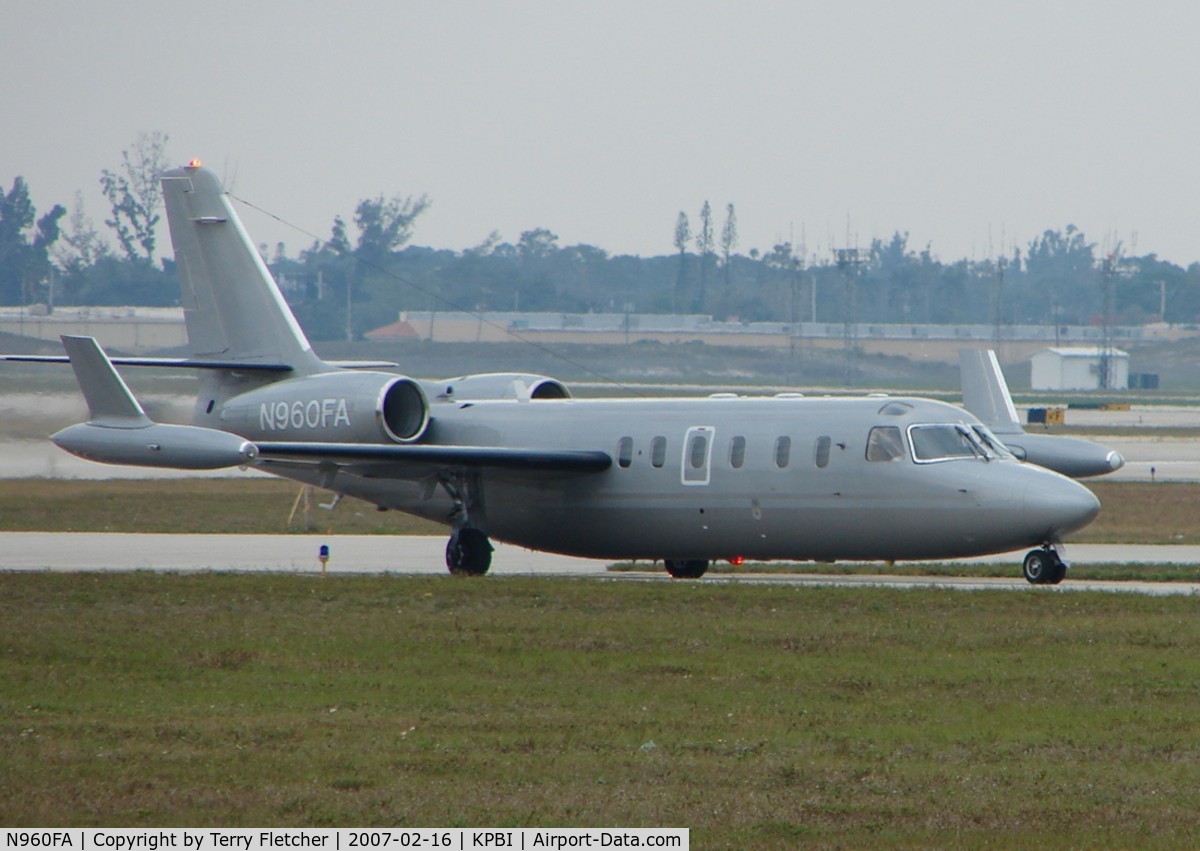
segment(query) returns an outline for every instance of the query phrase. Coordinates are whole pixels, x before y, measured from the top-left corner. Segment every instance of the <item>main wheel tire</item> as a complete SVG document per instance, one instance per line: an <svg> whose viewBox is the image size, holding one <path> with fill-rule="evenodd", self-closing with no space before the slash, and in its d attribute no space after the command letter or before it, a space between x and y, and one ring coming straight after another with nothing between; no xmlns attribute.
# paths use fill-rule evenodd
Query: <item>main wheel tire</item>
<svg viewBox="0 0 1200 851"><path fill-rule="evenodd" d="M464 528L453 532L446 548L446 563L450 572L455 575L479 576L486 574L489 568L493 549L486 535L478 529Z"/></svg>
<svg viewBox="0 0 1200 851"><path fill-rule="evenodd" d="M667 571L673 578L682 578L693 579L702 577L708 569L709 564L708 560L683 560L665 559L664 563Z"/></svg>
<svg viewBox="0 0 1200 851"><path fill-rule="evenodd" d="M1033 550L1026 554L1023 563L1023 576L1030 584L1044 584L1051 567L1045 550Z"/></svg>
<svg viewBox="0 0 1200 851"><path fill-rule="evenodd" d="M1039 549L1030 551L1025 557L1023 563L1023 574L1025 579L1032 584L1052 584L1061 580L1065 573L1065 567L1055 554L1048 550ZM1061 575L1057 574L1061 568Z"/></svg>

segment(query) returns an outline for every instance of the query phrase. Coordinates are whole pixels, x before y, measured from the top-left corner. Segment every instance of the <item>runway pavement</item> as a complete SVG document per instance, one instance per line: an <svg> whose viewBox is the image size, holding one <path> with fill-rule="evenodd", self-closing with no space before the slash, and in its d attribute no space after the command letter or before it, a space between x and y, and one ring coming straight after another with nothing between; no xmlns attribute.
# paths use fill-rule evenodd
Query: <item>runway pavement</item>
<svg viewBox="0 0 1200 851"><path fill-rule="evenodd" d="M318 575L322 570L318 555L321 544L330 547L327 574L387 573L444 575L445 537L408 536L227 535L89 533L0 533L0 571L64 571L268 572ZM699 581L713 583L753 583L824 586L938 587L961 590L1050 590L1030 585L1020 577L1021 552L958 560L966 564L1011 564L1014 578L855 576L803 574L712 574ZM668 581L661 567L647 563L647 570L616 574L607 570L608 562L542 553L497 543L490 574L501 576L567 576L601 578L617 581ZM1075 564L1200 564L1200 546L1076 545L1067 550ZM1069 579L1054 590L1098 590L1163 595L1200 595L1200 583L1097 582Z"/></svg>

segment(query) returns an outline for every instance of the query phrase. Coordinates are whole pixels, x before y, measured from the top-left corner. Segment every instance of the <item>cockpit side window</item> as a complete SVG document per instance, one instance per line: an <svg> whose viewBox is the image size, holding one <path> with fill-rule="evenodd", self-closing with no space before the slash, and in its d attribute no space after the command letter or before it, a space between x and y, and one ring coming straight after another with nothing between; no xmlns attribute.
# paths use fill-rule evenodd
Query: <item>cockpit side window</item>
<svg viewBox="0 0 1200 851"><path fill-rule="evenodd" d="M902 434L898 426L873 427L868 436L866 451L866 460L870 462L884 462L904 459L905 454Z"/></svg>
<svg viewBox="0 0 1200 851"><path fill-rule="evenodd" d="M965 427L957 424L912 425L909 429L914 458L918 462L928 462L952 460L962 458L978 458L985 457L982 449Z"/></svg>

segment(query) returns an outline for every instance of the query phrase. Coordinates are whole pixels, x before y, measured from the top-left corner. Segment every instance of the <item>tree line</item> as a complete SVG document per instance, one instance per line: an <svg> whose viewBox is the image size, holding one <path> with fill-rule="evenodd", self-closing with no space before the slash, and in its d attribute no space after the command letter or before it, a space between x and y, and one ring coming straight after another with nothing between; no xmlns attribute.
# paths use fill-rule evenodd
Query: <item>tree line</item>
<svg viewBox="0 0 1200 851"><path fill-rule="evenodd" d="M348 339L394 320L401 310L702 313L724 320L779 322L957 324L1024 325L1134 325L1157 321L1183 325L1200 324L1200 262L1184 268L1149 256L1125 256L1119 246L1106 252L1074 226L1046 230L1026 246L991 259L942 261L929 246L913 247L906 232L825 257L813 257L789 241L739 254L735 205L727 204L720 224L706 200L694 221L682 210L663 240L675 249L655 257L616 255L592 244L563 245L547 227L524 231L514 244L495 234L463 252L412 245L419 220L432 201L426 196L381 195L360 201L350 222L335 215L329 237L290 257L283 245L259 248L312 339ZM180 288L172 259L159 256L162 193L157 178L167 167L165 133L140 134L115 169L102 171L100 183L110 207L103 233L85 213L79 194L70 213L58 203L39 218L24 178L16 177L7 193L0 189L0 305L178 305Z"/></svg>

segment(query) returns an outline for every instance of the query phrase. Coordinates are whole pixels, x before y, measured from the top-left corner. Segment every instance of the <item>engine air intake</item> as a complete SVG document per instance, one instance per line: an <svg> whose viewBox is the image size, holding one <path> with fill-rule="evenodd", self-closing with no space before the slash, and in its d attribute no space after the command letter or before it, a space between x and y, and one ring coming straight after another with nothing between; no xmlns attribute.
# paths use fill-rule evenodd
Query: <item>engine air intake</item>
<svg viewBox="0 0 1200 851"><path fill-rule="evenodd" d="M384 389L379 407L383 429L392 440L403 443L418 439L424 433L429 421L428 404L424 393L416 382L407 378L401 378L389 383Z"/></svg>

